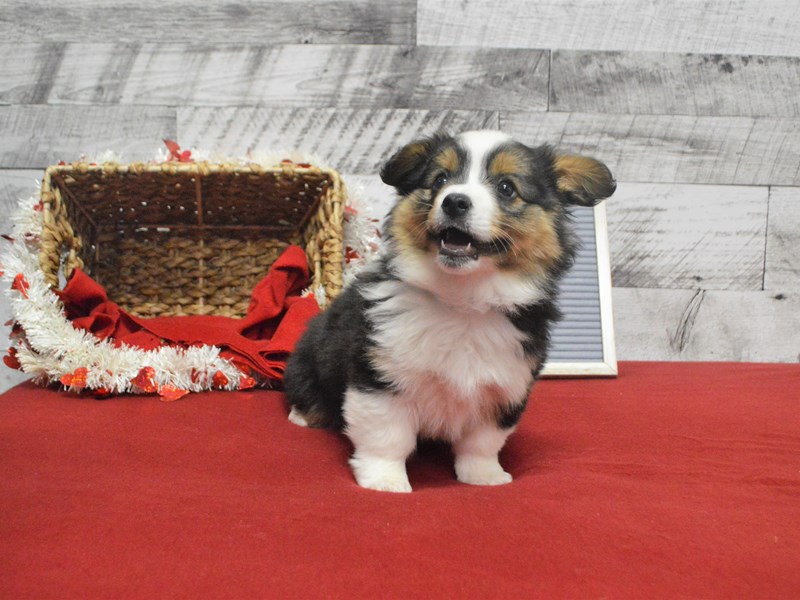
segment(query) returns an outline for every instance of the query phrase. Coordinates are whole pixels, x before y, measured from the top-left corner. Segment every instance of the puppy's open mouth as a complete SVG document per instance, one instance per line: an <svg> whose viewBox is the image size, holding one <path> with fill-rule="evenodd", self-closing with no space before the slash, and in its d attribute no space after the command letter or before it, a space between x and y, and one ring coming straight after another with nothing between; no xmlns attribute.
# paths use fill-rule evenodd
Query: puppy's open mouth
<svg viewBox="0 0 800 600"><path fill-rule="evenodd" d="M477 260L479 257L484 244L474 238L469 234L455 227L448 227L437 233L434 237L438 244L438 250L440 255L444 257L459 260Z"/></svg>

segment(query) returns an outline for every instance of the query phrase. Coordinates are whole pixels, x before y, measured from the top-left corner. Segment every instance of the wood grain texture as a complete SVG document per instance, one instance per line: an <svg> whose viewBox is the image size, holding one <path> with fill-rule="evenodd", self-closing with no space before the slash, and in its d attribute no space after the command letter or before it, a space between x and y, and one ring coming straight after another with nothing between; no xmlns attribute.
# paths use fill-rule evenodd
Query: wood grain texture
<svg viewBox="0 0 800 600"><path fill-rule="evenodd" d="M762 187L619 183L617 190L607 204L607 209L613 285L620 287L696 288L728 290L761 290L764 264L764 243L767 225L768 188Z"/></svg>
<svg viewBox="0 0 800 600"><path fill-rule="evenodd" d="M204 108L183 108L178 110L178 134L182 146L212 149L228 156L241 156L255 152L298 152L316 157L315 162L328 165L340 171L358 174L376 174L386 159L403 145L421 136L428 135L440 130L455 132L469 129L498 127L498 113L475 111L433 111L398 109L392 110L320 109Z"/></svg>
<svg viewBox="0 0 800 600"><path fill-rule="evenodd" d="M501 127L527 143L553 143L559 150L592 155L606 162L618 180L635 182L694 183L756 185L800 185L800 119L655 115L606 115L582 113L501 113Z"/></svg>
<svg viewBox="0 0 800 600"><path fill-rule="evenodd" d="M16 210L20 200L25 200L38 193L40 183L44 173L43 170L30 170L0 169L0 232L7 233L11 230L10 215Z"/></svg>
<svg viewBox="0 0 800 600"><path fill-rule="evenodd" d="M620 360L713 360L768 362L800 362L800 294L785 294L779 299L769 292L704 291L634 288L614 288L613 295L617 351Z"/></svg>
<svg viewBox="0 0 800 600"><path fill-rule="evenodd" d="M550 110L565 112L586 112L644 114L799 117L800 110L800 58L697 54L567 51L553 51L550 103Z"/></svg>
<svg viewBox="0 0 800 600"><path fill-rule="evenodd" d="M772 187L769 194L769 217L766 254L764 289L777 292L800 292L800 188L790 188Z"/></svg>
<svg viewBox="0 0 800 600"><path fill-rule="evenodd" d="M378 0L247 0L207 2L142 0L124 4L94 0L75 0L68 5L54 0L4 0L0 25L0 39L12 42L51 41L124 42L164 41L212 44L217 43L255 43L260 44L307 43L412 44L415 40L415 0L396 0L389 2Z"/></svg>
<svg viewBox="0 0 800 600"><path fill-rule="evenodd" d="M417 34L418 44L478 46L719 53L766 54L800 56L800 3L783 0L677 0L669 2L646 0L543 0L528 4L517 0L497 0L490 2L475 0L418 0Z"/></svg>
<svg viewBox="0 0 800 600"><path fill-rule="evenodd" d="M78 160L82 154L95 156L108 150L113 150L128 160L154 157L157 148L162 146L161 140L165 137L174 138L176 131L176 118L174 109L155 107L62 107L40 106L0 106L0 168L42 168L62 160L69 161Z"/></svg>
<svg viewBox="0 0 800 600"><path fill-rule="evenodd" d="M432 47L328 45L249 46L169 44L120 44L49 43L43 44L0 44L0 54L6 58L0 65L0 102L23 104L104 104L302 107L465 109L546 110L548 104L549 52L533 50L471 49Z"/></svg>

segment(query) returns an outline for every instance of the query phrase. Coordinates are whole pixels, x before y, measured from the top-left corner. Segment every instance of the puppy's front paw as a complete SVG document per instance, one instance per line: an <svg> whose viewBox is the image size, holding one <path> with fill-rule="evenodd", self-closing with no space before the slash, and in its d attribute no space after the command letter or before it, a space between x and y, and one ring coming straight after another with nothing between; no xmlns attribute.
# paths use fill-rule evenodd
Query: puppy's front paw
<svg viewBox="0 0 800 600"><path fill-rule="evenodd" d="M501 485L509 483L513 480L511 475L503 470L496 457L492 458L466 456L464 457L457 457L455 465L457 479L462 482L473 485Z"/></svg>
<svg viewBox="0 0 800 600"><path fill-rule="evenodd" d="M361 487L378 491L401 493L407 493L412 491L407 475L404 461L392 461L374 458L354 456L350 461L356 480Z"/></svg>

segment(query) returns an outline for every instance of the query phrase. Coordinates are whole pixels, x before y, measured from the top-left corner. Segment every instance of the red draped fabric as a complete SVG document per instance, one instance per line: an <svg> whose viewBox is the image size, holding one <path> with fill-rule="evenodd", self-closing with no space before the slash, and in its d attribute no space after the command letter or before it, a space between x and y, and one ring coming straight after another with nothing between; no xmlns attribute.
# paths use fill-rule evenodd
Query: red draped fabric
<svg viewBox="0 0 800 600"><path fill-rule="evenodd" d="M60 294L68 317L75 327L90 331L100 338L146 350L153 349L166 344L176 346L212 345L222 348L221 355L266 378L281 380L287 357L307 325L308 320L320 311L313 297L299 297L308 284L308 271L306 258L302 249L291 245L279 257L266 276L253 290L247 314L242 319L214 316L188 316L140 318L126 312L109 299L104 289L81 270L76 270Z"/></svg>

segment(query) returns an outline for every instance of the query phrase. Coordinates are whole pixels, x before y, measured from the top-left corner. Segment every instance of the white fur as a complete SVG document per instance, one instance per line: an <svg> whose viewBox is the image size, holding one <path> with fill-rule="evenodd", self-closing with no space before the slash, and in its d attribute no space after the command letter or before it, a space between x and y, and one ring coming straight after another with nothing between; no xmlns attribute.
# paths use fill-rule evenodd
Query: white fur
<svg viewBox="0 0 800 600"><path fill-rule="evenodd" d="M483 168L487 155L500 145L511 140L510 136L502 132L493 130L477 130L465 132L455 137L467 151L470 165L468 172L467 182L471 184L479 184L483 182L485 172Z"/></svg>
<svg viewBox="0 0 800 600"><path fill-rule="evenodd" d="M469 232L474 237L484 242L492 241L492 224L496 221L498 209L493 191L485 185L487 161L488 156L495 148L511 139L508 135L498 131L480 130L463 133L456 138L466 150L468 165L466 182L446 185L434 199L433 206L433 225L439 227L448 221L442 209L442 202L449 194L463 194L471 200L471 207L468 217ZM469 273L479 269L479 264L468 264L457 269L460 274Z"/></svg>
<svg viewBox="0 0 800 600"><path fill-rule="evenodd" d="M459 396L466 398L477 396L476 401L481 401L486 394L486 388L497 388L514 398L523 397L531 382L531 365L523 351L522 343L526 335L516 328L505 315L494 311L457 310L443 303L432 293L395 281L388 281L371 286L363 292L368 299L387 298L368 310L367 315L373 325L372 339L381 350L377 356L372 357L374 364L384 372L392 374L392 379L404 388L410 388L420 381L424 383L432 376Z"/></svg>
<svg viewBox="0 0 800 600"><path fill-rule="evenodd" d="M410 492L411 488L406 471L405 462L416 446L417 432L408 410L390 394L375 392L363 392L352 388L347 390L343 407L343 415L347 424L346 433L353 443L355 450L350 463L357 481L363 487L380 491Z"/></svg>
<svg viewBox="0 0 800 600"><path fill-rule="evenodd" d="M468 183L447 185L434 200L434 225L440 228L448 219L442 209L442 203L445 197L451 194L463 194L469 198L472 204L468 218L469 230L472 236L487 243L492 239L492 225L496 218L498 209L493 195L485 185Z"/></svg>

